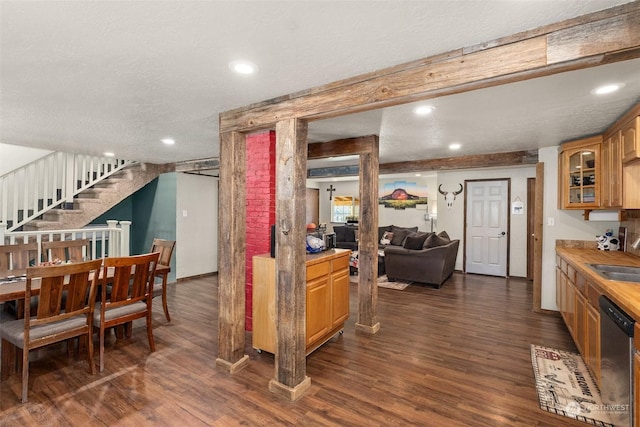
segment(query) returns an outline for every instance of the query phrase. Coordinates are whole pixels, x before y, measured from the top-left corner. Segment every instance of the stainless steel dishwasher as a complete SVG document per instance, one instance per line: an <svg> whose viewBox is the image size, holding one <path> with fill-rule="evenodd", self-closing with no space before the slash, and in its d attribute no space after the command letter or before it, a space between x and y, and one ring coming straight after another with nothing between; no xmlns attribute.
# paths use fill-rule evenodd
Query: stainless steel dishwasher
<svg viewBox="0 0 640 427"><path fill-rule="evenodd" d="M633 359L634 347L633 342L634 320L605 296L600 296L599 300L600 312L601 350L601 394L605 410L609 413L612 423L617 426L633 426Z"/></svg>

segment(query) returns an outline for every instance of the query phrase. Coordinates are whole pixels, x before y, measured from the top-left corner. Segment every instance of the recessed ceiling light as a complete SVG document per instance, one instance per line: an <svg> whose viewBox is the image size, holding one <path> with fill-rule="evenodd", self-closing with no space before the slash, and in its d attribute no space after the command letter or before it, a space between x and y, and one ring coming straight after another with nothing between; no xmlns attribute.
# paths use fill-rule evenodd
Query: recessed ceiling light
<svg viewBox="0 0 640 427"><path fill-rule="evenodd" d="M240 74L247 75L255 73L258 71L258 67L250 61L236 60L238 61L233 61L229 63L229 68L233 71Z"/></svg>
<svg viewBox="0 0 640 427"><path fill-rule="evenodd" d="M161 140L164 144L168 145L172 145L175 144L175 140L171 138L165 138Z"/></svg>
<svg viewBox="0 0 640 427"><path fill-rule="evenodd" d="M116 155L112 152L105 152L102 154L106 157L113 157Z"/></svg>
<svg viewBox="0 0 640 427"><path fill-rule="evenodd" d="M618 83L616 84L609 84L601 86L596 88L591 91L592 94L601 95L612 93L618 90L624 86L624 84Z"/></svg>
<svg viewBox="0 0 640 427"><path fill-rule="evenodd" d="M417 115L423 116L431 114L435 109L435 107L428 105L421 105L423 106L419 106L414 109L414 113Z"/></svg>
<svg viewBox="0 0 640 427"><path fill-rule="evenodd" d="M458 150L460 149L462 145L459 143L453 143L449 145L449 149L452 150Z"/></svg>

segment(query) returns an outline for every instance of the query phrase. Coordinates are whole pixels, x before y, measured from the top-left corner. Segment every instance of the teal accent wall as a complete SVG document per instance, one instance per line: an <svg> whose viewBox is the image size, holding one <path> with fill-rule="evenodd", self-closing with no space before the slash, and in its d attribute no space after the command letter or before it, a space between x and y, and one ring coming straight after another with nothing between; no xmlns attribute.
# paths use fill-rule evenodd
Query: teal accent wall
<svg viewBox="0 0 640 427"><path fill-rule="evenodd" d="M105 213L92 222L92 224L106 224L106 220L131 220L130 253L133 255L147 253L151 247L153 238L159 238L176 241L176 204L177 176L175 172L161 175ZM178 249L177 242L171 262L171 272L168 278L169 283L176 280L176 253Z"/></svg>

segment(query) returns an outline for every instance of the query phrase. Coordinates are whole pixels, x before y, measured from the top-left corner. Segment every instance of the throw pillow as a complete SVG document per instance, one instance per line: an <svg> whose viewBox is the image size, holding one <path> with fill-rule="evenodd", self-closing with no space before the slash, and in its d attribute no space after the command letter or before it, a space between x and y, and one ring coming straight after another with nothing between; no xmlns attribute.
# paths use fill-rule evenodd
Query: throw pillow
<svg viewBox="0 0 640 427"><path fill-rule="evenodd" d="M449 241L451 240L447 232L443 230L439 234L438 232L438 236Z"/></svg>
<svg viewBox="0 0 640 427"><path fill-rule="evenodd" d="M390 225L388 226L379 226L378 229L378 240L380 240L382 239L385 232L392 232L392 226Z"/></svg>
<svg viewBox="0 0 640 427"><path fill-rule="evenodd" d="M393 233L393 237L391 240L391 244L394 245L398 246L402 246L403 243L405 238L409 233L409 231L401 229L395 229Z"/></svg>
<svg viewBox="0 0 640 427"><path fill-rule="evenodd" d="M443 238L435 234L432 234L428 236L423 245L423 248L431 248L441 246L450 243L450 241Z"/></svg>
<svg viewBox="0 0 640 427"><path fill-rule="evenodd" d="M385 245L386 245L390 244L394 234L393 233L389 231L385 231L381 239L380 240L380 244Z"/></svg>
<svg viewBox="0 0 640 427"><path fill-rule="evenodd" d="M421 250L425 241L427 237L427 233L421 234L411 235L407 236L404 242L403 247L406 249L417 250Z"/></svg>

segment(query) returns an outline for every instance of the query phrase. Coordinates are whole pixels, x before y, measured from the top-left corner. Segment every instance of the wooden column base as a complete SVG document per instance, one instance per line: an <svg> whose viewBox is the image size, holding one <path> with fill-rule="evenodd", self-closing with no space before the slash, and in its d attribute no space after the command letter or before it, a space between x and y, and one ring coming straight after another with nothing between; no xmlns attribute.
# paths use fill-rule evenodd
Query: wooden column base
<svg viewBox="0 0 640 427"><path fill-rule="evenodd" d="M273 393L277 395L288 399L294 401L301 397L311 386L311 381L310 377L306 377L303 381L294 387L293 388L279 382L274 379L270 380L269 385L269 390Z"/></svg>
<svg viewBox="0 0 640 427"><path fill-rule="evenodd" d="M356 323L355 326L356 331L359 331L371 334L374 334L378 332L380 328L380 323L378 322L372 326L366 325L360 323Z"/></svg>
<svg viewBox="0 0 640 427"><path fill-rule="evenodd" d="M217 358L216 361L216 366L226 371L231 374L233 374L248 365L249 361L249 355L245 355L240 359L234 363L229 362L223 359Z"/></svg>

